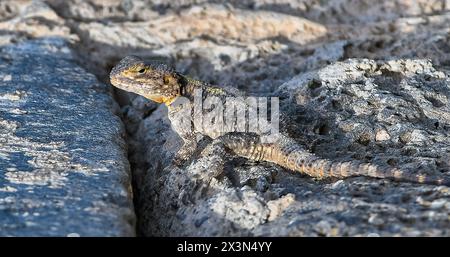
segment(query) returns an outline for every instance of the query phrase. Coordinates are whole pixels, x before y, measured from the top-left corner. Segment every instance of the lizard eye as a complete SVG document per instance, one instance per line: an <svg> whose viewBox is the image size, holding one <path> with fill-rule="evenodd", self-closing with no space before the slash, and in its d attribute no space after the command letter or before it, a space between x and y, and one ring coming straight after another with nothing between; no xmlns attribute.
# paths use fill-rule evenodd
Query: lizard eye
<svg viewBox="0 0 450 257"><path fill-rule="evenodd" d="M139 70L138 73L143 74L146 70L147 69L143 68Z"/></svg>

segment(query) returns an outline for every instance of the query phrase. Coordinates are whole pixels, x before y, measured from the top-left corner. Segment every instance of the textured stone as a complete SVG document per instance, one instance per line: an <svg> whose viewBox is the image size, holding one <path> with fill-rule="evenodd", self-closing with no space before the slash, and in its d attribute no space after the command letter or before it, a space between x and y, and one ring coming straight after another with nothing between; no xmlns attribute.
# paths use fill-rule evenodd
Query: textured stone
<svg viewBox="0 0 450 257"><path fill-rule="evenodd" d="M50 38L1 47L0 71L0 236L134 236L134 215L130 184L129 169L123 137L124 131L119 118L114 114L117 110L106 85L99 83L95 77L77 65L71 52L66 43L62 39Z"/></svg>
<svg viewBox="0 0 450 257"><path fill-rule="evenodd" d="M314 60L306 60L304 52L312 52L306 45L317 42L328 33L324 26L299 17L265 11L251 11L231 8L218 5L205 4L184 9L179 13L168 13L145 21L133 22L86 22L74 24L73 27L85 45L79 46L82 52L87 52L92 63L85 64L101 76L106 76L104 69L109 67L119 60L122 55L135 54L148 58L159 59L173 64L179 71L189 71L189 74L210 81L215 81L227 84L236 84L242 88L251 89L257 93L272 91L275 87L294 75L297 70L316 65ZM339 53L344 53L334 48L324 49L312 57L318 58L322 61L333 60L340 57ZM286 59L294 66L289 69L284 69ZM280 56L271 60L264 60L267 55ZM288 51L291 46L301 48L297 51ZM267 66L264 72L258 68L262 66ZM240 66L240 62L247 65ZM231 78L229 74L235 74ZM277 81L273 81L275 76Z"/></svg>
<svg viewBox="0 0 450 257"><path fill-rule="evenodd" d="M1 3L0 10L4 8L5 14L0 11L0 45L19 42L27 39L51 36L60 37L72 41L78 40L78 37L70 32L70 28L65 25L64 19L58 16L55 11L42 1L35 1L25 0L13 1L9 0Z"/></svg>
<svg viewBox="0 0 450 257"><path fill-rule="evenodd" d="M449 10L448 0L382 0L374 2L370 0L337 0L331 1L309 0L230 0L225 3L238 9L259 10L265 10L273 12L289 14L307 18L319 22L329 24L343 23L344 24L351 24L368 23L383 20L391 20L407 16L414 16L434 14L442 11ZM177 12L190 7L207 3L224 3L224 1L214 0L110 0L45 0L50 4L61 11L66 17L78 20L85 20L106 18L124 20L146 20L154 18L159 13Z"/></svg>

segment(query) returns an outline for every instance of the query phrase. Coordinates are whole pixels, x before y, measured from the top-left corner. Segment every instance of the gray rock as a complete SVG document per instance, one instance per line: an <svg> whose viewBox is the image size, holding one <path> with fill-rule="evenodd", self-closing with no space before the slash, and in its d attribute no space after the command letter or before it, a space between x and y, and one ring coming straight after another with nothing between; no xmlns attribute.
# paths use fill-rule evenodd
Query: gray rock
<svg viewBox="0 0 450 257"><path fill-rule="evenodd" d="M267 10L273 12L290 14L310 19L319 22L329 24L343 23L344 24L353 24L368 23L383 20L391 20L402 17L426 15L449 10L449 6L440 1L416 0L415 1L403 0L382 0L375 2L368 0L353 1L343 0L328 1L312 0L230 0L225 2L226 5L231 6L237 9L260 10ZM55 8L59 9L65 17L78 20L88 20L105 18L123 20L146 20L154 18L158 13L177 12L198 5L208 3L220 3L224 4L224 1L214 0L114 0L107 1L100 0L45 0Z"/></svg>
<svg viewBox="0 0 450 257"><path fill-rule="evenodd" d="M449 80L445 73L435 70L428 60L395 60L384 62L378 62L367 60L350 60L332 65L318 71L314 71L300 76L283 85L278 94L290 94L293 100L285 100L284 105L289 107L290 115L298 121L300 131L307 134L300 135L311 143L318 135L322 141L314 143L314 151L327 157L348 157L416 169L420 168L432 172L443 172L448 170L447 150L450 143L446 126L449 122L448 86ZM377 140L378 131L385 131L390 136L381 141Z"/></svg>
<svg viewBox="0 0 450 257"><path fill-rule="evenodd" d="M0 47L0 212L0 236L134 236L134 215L130 183L129 165L127 160L125 143L123 139L124 130L118 116L114 114L117 110L106 85L99 83L95 77L77 65L71 51L63 40L55 38L49 38Z"/></svg>
<svg viewBox="0 0 450 257"><path fill-rule="evenodd" d="M23 0L21 1L3 1L0 5L0 45L20 42L32 38L48 37L51 36L64 38L72 42L78 41L78 36L71 33L70 28L65 24L65 20L57 15L57 13L41 0ZM5 10L5 15L2 15L2 6Z"/></svg>
<svg viewBox="0 0 450 257"><path fill-rule="evenodd" d="M145 21L116 23L109 21L81 22L72 24L73 29L80 37L83 45L77 47L93 62L85 64L102 76L106 76L105 69L113 64L126 54L134 54L150 59L160 59L176 66L177 70L213 83L232 84L255 93L268 93L301 70L313 67L316 59L322 62L335 60L337 55L342 52L337 49L319 51L319 56L306 60L309 55L314 55L315 43L328 33L324 26L296 16L257 10L252 11L232 8L223 5L203 4L191 6L178 12L168 12ZM280 40L287 37L290 40ZM331 57L327 58L331 51Z"/></svg>

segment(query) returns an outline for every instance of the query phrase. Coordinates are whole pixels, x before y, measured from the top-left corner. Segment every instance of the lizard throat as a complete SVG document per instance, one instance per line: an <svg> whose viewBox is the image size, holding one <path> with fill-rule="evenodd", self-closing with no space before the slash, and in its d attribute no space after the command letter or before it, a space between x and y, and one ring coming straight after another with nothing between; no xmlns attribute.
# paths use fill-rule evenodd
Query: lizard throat
<svg viewBox="0 0 450 257"><path fill-rule="evenodd" d="M160 95L144 95L144 97L158 103L163 103L167 105L168 106L174 102L179 96L182 96L179 94L172 96L169 97Z"/></svg>
<svg viewBox="0 0 450 257"><path fill-rule="evenodd" d="M144 95L146 98L158 103L163 103L167 105L168 106L172 104L178 97L185 96L185 97L189 95L189 94L186 90L186 85L183 83L182 83L177 86L179 86L173 93L169 95L149 94Z"/></svg>

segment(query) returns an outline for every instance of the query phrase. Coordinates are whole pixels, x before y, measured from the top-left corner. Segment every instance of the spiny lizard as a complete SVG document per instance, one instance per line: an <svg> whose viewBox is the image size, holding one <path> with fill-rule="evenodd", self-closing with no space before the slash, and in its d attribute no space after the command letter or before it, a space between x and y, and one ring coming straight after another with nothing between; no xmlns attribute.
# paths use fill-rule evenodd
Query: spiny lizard
<svg viewBox="0 0 450 257"><path fill-rule="evenodd" d="M257 133L233 132L222 134L215 132L195 131L187 132L180 128L179 123L178 108L172 107L175 100L182 96L192 101L195 89L202 89L203 97L214 96L223 99L227 97L243 96L237 89L222 87L215 87L203 82L191 79L162 64L144 62L141 58L134 56L127 56L118 63L112 70L110 74L110 80L113 85L120 89L138 94L156 102L167 104L169 111L169 118L173 128L180 136L184 140L184 144L178 153L176 159L187 159L195 150L197 146L197 136L200 132L204 136L208 136L221 142L224 146L235 154L255 161L266 161L277 164L293 171L297 171L319 179L332 177L337 178L345 178L353 176L364 176L376 178L385 178L409 182L450 186L450 179L437 175L429 175L424 173L410 172L397 168L366 163L358 161L338 162L320 158L307 151L285 133L281 133L275 142L268 143L261 140L261 135Z"/></svg>

